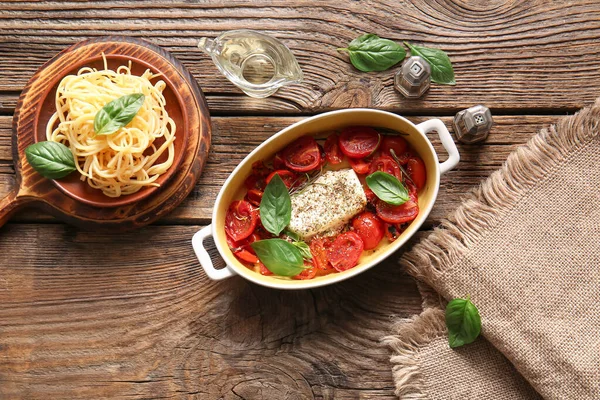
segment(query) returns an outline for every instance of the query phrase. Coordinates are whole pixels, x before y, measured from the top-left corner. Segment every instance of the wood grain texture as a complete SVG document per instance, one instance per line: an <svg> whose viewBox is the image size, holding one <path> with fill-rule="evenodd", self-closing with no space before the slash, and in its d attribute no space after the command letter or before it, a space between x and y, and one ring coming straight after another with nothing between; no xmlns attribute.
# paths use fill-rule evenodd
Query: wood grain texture
<svg viewBox="0 0 600 400"><path fill-rule="evenodd" d="M222 183L243 157L266 138L304 116L332 109L351 107L370 107L397 111L417 123L438 114L448 127L456 111L481 102L491 108L497 125L484 145L459 145L461 164L443 177L439 197L425 225L412 242L418 240L460 203L461 196L502 164L508 154L542 128L594 100L600 90L600 2L592 0L567 1L519 0L297 1L215 0L195 2L181 0L89 2L80 0L43 2L0 1L0 199L17 184L11 153L11 121L20 91L38 67L63 49L83 39L117 33L144 38L167 49L186 66L203 89L213 117L213 143L203 175L187 199L158 223L132 233L91 233L61 224L44 212L28 210L18 214L0 232L0 399L35 398L336 399L394 399L388 349L379 346L380 338L389 333L393 319L419 313L421 301L411 278L401 272L394 261L400 253L361 275L340 284L308 291L284 292L258 287L239 278L210 282L200 268L190 245L191 234L210 221L213 202ZM268 99L249 99L219 74L212 62L195 47L198 38L240 28L259 29L282 40L292 49L305 73L305 83L284 88ZM453 61L458 84L454 87L434 85L422 100L405 100L392 88L395 69L379 73L359 73L337 49L365 31L398 41L407 40L446 50ZM443 150L434 136L429 135L443 160Z"/></svg>
<svg viewBox="0 0 600 400"><path fill-rule="evenodd" d="M190 195L175 210L159 222L166 224L209 224L215 199L223 183L230 173L245 156L268 137L302 118L293 117L217 117L212 119L213 125L213 141L204 173ZM458 205L463 194L495 170L499 168L511 151L528 140L533 134L557 121L561 116L505 116L495 117L495 125L488 139L481 145L458 145L461 156L461 161L457 168L442 177L439 197L425 225L427 227L437 224L443 217ZM0 169L0 195L8 191L10 182L1 178L11 175L9 141L7 137L10 133L8 117L0 117L0 162L8 163L4 173ZM39 221L48 218L38 213L26 212L15 216L15 221ZM445 159L445 153L435 134L429 135L441 160ZM429 117L409 117L413 122L420 123ZM452 118L441 117L450 130Z"/></svg>
<svg viewBox="0 0 600 400"><path fill-rule="evenodd" d="M426 109L431 112L451 114L467 106L483 103L498 112L553 109L571 111L591 102L600 90L600 49L597 45L600 34L600 3L591 0L547 2L542 0L420 1L302 1L292 7L288 1L185 2L181 1L141 2L123 0L110 5L100 2L1 2L0 11L0 91L20 91L27 80L40 65L62 49L81 39L109 34L124 34L146 38L170 51L188 67L208 96L212 113L305 113L339 108L365 106L415 113ZM305 83L280 90L275 96L262 101L248 99L219 73L208 57L195 48L199 36L215 37L223 31L241 28L257 29L283 40L296 55L305 74ZM398 41L408 40L448 51L454 65L457 79L456 87L434 85L424 98L418 101L403 99L393 88L393 75L396 69L379 73L359 73L337 49L365 31Z"/></svg>
<svg viewBox="0 0 600 400"><path fill-rule="evenodd" d="M379 345L380 338L388 332L395 317L406 317L420 311L420 299L412 279L399 271L393 257L358 277L333 286L311 290L288 292L262 288L237 277L219 282L209 281L197 262L190 244L191 235L201 226L150 226L129 234L84 232L65 225L7 224L0 236L1 259L0 268L0 397L4 399L21 398L197 398L224 399L393 398L388 349ZM28 246L13 246L15 238Z"/></svg>
<svg viewBox="0 0 600 400"><path fill-rule="evenodd" d="M140 39L115 36L109 36L80 42L62 52L38 70L25 87L18 101L13 121L12 151L18 189L13 189L8 198L13 200L0 209L0 227L21 204L31 203L72 224L92 229L126 230L146 225L171 211L187 196L194 186L206 161L211 139L211 129L207 106L200 90L185 68L167 52ZM164 91L165 97L178 106L166 105L169 112L179 127L179 134L174 145L175 160L171 169L171 177L161 184L160 188L144 188L133 196L140 196L143 191L151 192L148 196L140 198L133 203L108 208L99 207L94 202L103 202L107 198L89 189L86 183L71 177L68 191L63 179L60 184L44 178L30 166L25 157L25 149L32 144L45 139L45 130L52 113L54 87L58 84L60 78L74 72L73 68L83 61L96 57L98 53L105 54L110 65L112 55L134 58L132 70L139 68L141 73L149 66L160 72L168 87ZM90 201L90 205L78 200L77 196ZM123 60L116 60L116 68ZM142 67L137 66L142 62L147 64Z"/></svg>

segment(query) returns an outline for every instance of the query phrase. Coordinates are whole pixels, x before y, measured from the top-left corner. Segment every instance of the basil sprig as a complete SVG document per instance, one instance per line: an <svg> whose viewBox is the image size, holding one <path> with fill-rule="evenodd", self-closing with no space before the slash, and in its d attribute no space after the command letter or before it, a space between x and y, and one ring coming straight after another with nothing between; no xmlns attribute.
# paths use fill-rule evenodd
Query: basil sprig
<svg viewBox="0 0 600 400"><path fill-rule="evenodd" d="M397 43L387 39L383 39L374 34L364 34L350 42L347 48L338 48L337 50L341 52L347 52L350 58L351 63L359 70L364 72L379 71L385 71L405 58L406 52L404 48Z"/></svg>
<svg viewBox="0 0 600 400"><path fill-rule="evenodd" d="M76 169L75 164L75 160L73 154L69 148L61 143L50 141L43 141L28 146L25 150L26 159L31 166L39 173L43 176L50 179L59 179L65 177Z"/></svg>
<svg viewBox="0 0 600 400"><path fill-rule="evenodd" d="M303 241L294 241L296 242L292 242L292 243L300 252L303 258L308 261L312 260L312 253L311 253L309 245Z"/></svg>
<svg viewBox="0 0 600 400"><path fill-rule="evenodd" d="M470 300L469 296L465 299L457 298L449 302L446 308L445 319L448 330L449 338L449 344L451 348L459 347L463 345L471 343L479 336L481 329L481 321L479 313L476 307Z"/></svg>
<svg viewBox="0 0 600 400"><path fill-rule="evenodd" d="M431 81L441 84L455 85L456 83L453 68L450 60L448 56L444 51L437 49L414 45L404 42L410 50L412 55L420 56L430 64L431 68Z"/></svg>
<svg viewBox="0 0 600 400"><path fill-rule="evenodd" d="M337 50L341 52L347 52L350 58L351 63L359 70L364 72L379 71L387 70L402 60L406 57L406 50L399 44L390 40L381 38L374 34L363 34L349 43L348 48L338 48ZM443 51L438 49L415 45L405 42L404 43L409 49L412 55L420 56L431 65L431 81L441 84L454 85L456 84L453 68L450 60L447 54Z"/></svg>
<svg viewBox="0 0 600 400"><path fill-rule="evenodd" d="M122 127L126 126L135 116L143 104L146 97L141 93L136 93L134 94L125 95L106 104L96 115L94 119L94 130L96 135L108 135L113 133Z"/></svg>
<svg viewBox="0 0 600 400"><path fill-rule="evenodd" d="M296 276L304 270L304 261L301 252L297 247L283 239L277 238L273 239L259 240L250 244L259 259L265 266L268 270L277 275L286 276Z"/></svg>
<svg viewBox="0 0 600 400"><path fill-rule="evenodd" d="M261 221L266 230L275 235L278 236L290 222L291 218L291 199L287 187L279 175L277 173L269 182L264 191L259 208Z"/></svg>
<svg viewBox="0 0 600 400"><path fill-rule="evenodd" d="M403 184L393 175L381 171L377 171L366 177L366 182L368 186L375 194L381 200L389 204L396 205L400 205L409 200L409 195L407 190Z"/></svg>

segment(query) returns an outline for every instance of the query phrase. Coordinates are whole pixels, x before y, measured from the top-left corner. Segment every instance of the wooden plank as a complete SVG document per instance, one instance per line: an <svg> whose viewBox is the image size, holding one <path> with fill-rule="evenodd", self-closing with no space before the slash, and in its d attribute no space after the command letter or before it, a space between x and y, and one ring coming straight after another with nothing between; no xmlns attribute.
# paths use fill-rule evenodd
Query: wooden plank
<svg viewBox="0 0 600 400"><path fill-rule="evenodd" d="M85 2L0 2L0 91L18 92L38 67L65 47L84 38L112 34L123 34L143 37L170 50L191 70L210 99L209 103L213 112L305 113L338 108L368 106L416 114L430 112L451 114L468 105L483 103L497 111L557 110L572 111L593 101L600 89L600 48L596 45L600 37L600 3L591 1L547 2L498 2L492 5L486 0L469 2L468 6L449 2L374 2L305 1L291 7L287 1L265 2L202 2L162 1L140 7L136 1L124 0L108 7L104 4ZM279 91L275 96L265 100L249 99L219 74L209 58L196 48L197 39L203 36L215 37L223 31L242 28L257 29L283 40L296 55L305 73L305 82ZM445 49L453 61L458 83L455 87L434 85L423 100L404 100L393 88L393 70L379 73L360 73L349 64L346 56L335 51L365 31L398 41L407 40Z"/></svg>
<svg viewBox="0 0 600 400"><path fill-rule="evenodd" d="M219 282L209 281L200 267L191 247L190 238L200 226L151 226L129 234L105 234L81 231L61 224L8 224L0 231L0 322L0 398L142 398L195 396L199 398L342 398L394 398L388 350L379 344L379 340L390 332L395 318L413 315L421 310L420 299L412 278L399 271L395 261L400 253L356 278L332 286L311 290L288 292L259 287L238 277Z"/></svg>
<svg viewBox="0 0 600 400"><path fill-rule="evenodd" d="M160 223L169 224L204 224L209 222L215 199L223 183L230 173L247 154L268 137L287 126L301 119L296 117L217 117L212 119L213 127L212 145L207 164L199 181L192 193L174 212L163 219ZM542 128L548 126L558 120L561 116L500 116L495 118L496 125L484 145L458 145L462 160L456 170L450 172L442 177L439 196L432 212L425 225L427 227L437 224L440 220L458 205L463 194L501 166L508 154ZM0 117L0 161L10 165L10 117ZM48 220L48 217L36 212L28 211L14 217L16 221L35 221ZM435 135L429 135L441 160L445 158L444 151ZM2 180L0 184L0 193L8 193L10 181ZM416 123L424 121L428 117L409 117ZM451 130L451 118L443 117L443 120ZM10 169L5 169L4 174L11 174Z"/></svg>

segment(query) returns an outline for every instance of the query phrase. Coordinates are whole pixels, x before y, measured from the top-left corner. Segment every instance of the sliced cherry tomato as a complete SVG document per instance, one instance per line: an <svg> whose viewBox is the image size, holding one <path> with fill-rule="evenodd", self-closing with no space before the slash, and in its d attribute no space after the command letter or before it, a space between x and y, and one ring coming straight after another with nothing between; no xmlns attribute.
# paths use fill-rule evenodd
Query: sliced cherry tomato
<svg viewBox="0 0 600 400"><path fill-rule="evenodd" d="M412 157L408 159L407 166L407 173L416 186L417 190L421 189L425 186L426 180L426 172L425 165L422 159L418 157Z"/></svg>
<svg viewBox="0 0 600 400"><path fill-rule="evenodd" d="M394 224L398 224L408 222L414 220L419 213L419 209L416 198L412 198L400 205L392 205L379 200L376 203L377 216L381 218L383 221Z"/></svg>
<svg viewBox="0 0 600 400"><path fill-rule="evenodd" d="M402 181L402 173L400 168L397 162L391 157L387 155L382 155L372 161L369 171L369 175L377 171L381 171L389 174L395 176L398 180Z"/></svg>
<svg viewBox="0 0 600 400"><path fill-rule="evenodd" d="M243 261L248 262L254 264L258 262L259 261L256 255L252 253L248 250L244 248L242 249L237 251L233 253L236 257Z"/></svg>
<svg viewBox="0 0 600 400"><path fill-rule="evenodd" d="M398 224L392 224L384 223L384 225L385 235L389 242L392 242L396 240L400 235L404 229Z"/></svg>
<svg viewBox="0 0 600 400"><path fill-rule="evenodd" d="M293 279L301 280L305 280L312 279L317 275L318 269L317 267L313 266L312 265L305 262L305 267L310 266L311 268L306 269L299 274L293 277Z"/></svg>
<svg viewBox="0 0 600 400"><path fill-rule="evenodd" d="M250 203L244 200L236 200L230 204L225 217L225 228L226 234L230 236L233 240L238 241L245 239L252 234L257 225L259 217L258 216L258 210L253 207Z"/></svg>
<svg viewBox="0 0 600 400"><path fill-rule="evenodd" d="M274 169L276 170L280 170L286 168L285 163L280 153L276 153L275 157L273 159L272 164Z"/></svg>
<svg viewBox="0 0 600 400"><path fill-rule="evenodd" d="M374 203L377 198L377 197L373 191L369 188L365 186L364 185L364 189L367 200L370 203Z"/></svg>
<svg viewBox="0 0 600 400"><path fill-rule="evenodd" d="M296 180L296 174L288 170L276 170L271 173L266 179L266 181L267 185L276 174L279 175L288 189L292 186Z"/></svg>
<svg viewBox="0 0 600 400"><path fill-rule="evenodd" d="M377 216L370 212L366 211L353 218L352 225L354 230L361 238L364 244L364 249L369 250L374 249L380 242L384 235L384 228L383 223Z"/></svg>
<svg viewBox="0 0 600 400"><path fill-rule="evenodd" d="M362 239L356 232L348 231L337 236L328 251L328 255L329 261L336 270L343 271L350 269L357 265L364 248L364 244Z"/></svg>
<svg viewBox="0 0 600 400"><path fill-rule="evenodd" d="M375 152L379 146L380 142L380 135L374 128L358 126L359 127L350 127L343 130L340 135L339 140L339 146L342 152L347 156L353 158L363 158Z"/></svg>
<svg viewBox="0 0 600 400"><path fill-rule="evenodd" d="M312 136L303 136L298 139L289 145L283 150L282 157L287 168L291 169L298 172L306 172L318 168L321 162L321 155L319 146Z"/></svg>
<svg viewBox="0 0 600 400"><path fill-rule="evenodd" d="M367 174L369 171L371 163L368 159L355 159L349 158L349 162L353 170L358 174Z"/></svg>
<svg viewBox="0 0 600 400"><path fill-rule="evenodd" d="M408 144L406 140L399 136L383 136L382 143L381 147L382 153L387 155L391 155L390 149L393 149L395 154L399 156L405 152L408 148Z"/></svg>
<svg viewBox="0 0 600 400"><path fill-rule="evenodd" d="M254 264L259 261L254 251L249 244L255 241L260 240L260 236L255 232L247 238L239 242L235 241L226 235L227 242L230 249L236 257L242 261Z"/></svg>
<svg viewBox="0 0 600 400"><path fill-rule="evenodd" d="M339 147L338 139L339 141L338 134L331 134L326 140L324 145L324 149L326 154L326 160L331 164L338 164L342 162L344 156Z"/></svg>
<svg viewBox="0 0 600 400"><path fill-rule="evenodd" d="M328 260L328 256L327 249L331 246L332 240L325 238L316 238L311 241L309 245L311 253L313 257L313 262L314 266L321 270L326 270L331 268Z"/></svg>
<svg viewBox="0 0 600 400"><path fill-rule="evenodd" d="M413 155L409 152L405 152L400 154L396 153L399 163L404 166L408 163L408 161Z"/></svg>
<svg viewBox="0 0 600 400"><path fill-rule="evenodd" d="M254 162L252 165L252 173L255 175L263 177L268 175L271 171L271 169L265 165L263 161L261 160Z"/></svg>
<svg viewBox="0 0 600 400"><path fill-rule="evenodd" d="M261 190L257 189L251 189L246 193L245 200L249 202L253 205L257 207L259 207L262 199L263 193Z"/></svg>
<svg viewBox="0 0 600 400"><path fill-rule="evenodd" d="M265 265L261 262L259 260L258 265L259 272L258 270L258 272L262 275L266 276L270 276L274 274L273 273L267 269Z"/></svg>

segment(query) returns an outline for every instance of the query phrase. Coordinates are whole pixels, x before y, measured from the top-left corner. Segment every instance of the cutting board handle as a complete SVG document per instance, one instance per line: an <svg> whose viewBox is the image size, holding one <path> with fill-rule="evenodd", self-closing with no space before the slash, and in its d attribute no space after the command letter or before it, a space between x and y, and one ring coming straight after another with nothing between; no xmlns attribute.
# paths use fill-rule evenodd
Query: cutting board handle
<svg viewBox="0 0 600 400"><path fill-rule="evenodd" d="M10 218L14 213L25 205L33 200L33 198L26 196L19 196L17 187L7 194L4 198L0 199L0 227L2 227Z"/></svg>

